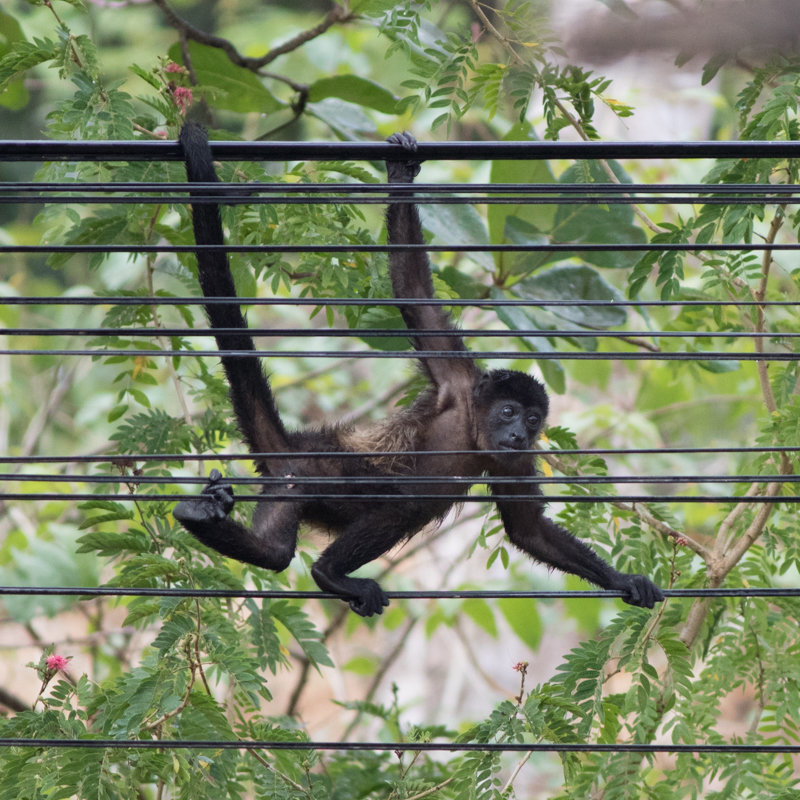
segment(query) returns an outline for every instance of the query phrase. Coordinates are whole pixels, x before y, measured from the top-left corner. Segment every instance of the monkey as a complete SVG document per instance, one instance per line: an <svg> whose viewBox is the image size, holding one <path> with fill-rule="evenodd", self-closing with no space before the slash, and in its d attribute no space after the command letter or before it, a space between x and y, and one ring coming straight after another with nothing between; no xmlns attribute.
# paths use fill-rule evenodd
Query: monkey
<svg viewBox="0 0 800 800"><path fill-rule="evenodd" d="M239 428L260 475L273 479L261 487L250 529L229 516L235 501L232 488L215 469L200 496L178 502L173 515L200 542L227 557L276 572L285 571L294 556L301 522L327 531L334 537L310 569L318 588L346 600L354 612L365 617L381 613L390 600L376 580L350 574L444 517L453 504L452 493L465 494L470 486L428 479L451 476L474 476L477 484L484 475L512 479L490 487L509 540L518 548L549 567L578 576L605 589L619 591L626 603L652 609L665 595L647 576L618 572L590 548L544 514L545 502L537 485L512 480L536 476L536 461L531 449L543 430L550 403L543 384L526 373L504 369L484 370L471 357L448 312L436 305L402 303L404 299L432 299L434 294L430 263L424 250L389 252L391 286L427 384L410 405L367 427L332 425L315 430L288 431L285 427L258 355L233 357L225 352L256 350L238 302L206 304L205 310L215 335ZM402 158L386 160L390 193L386 219L388 244L425 244L417 205L397 200L408 193L422 162L415 156L416 140L408 133L397 133L387 140L402 149ZM199 123L186 122L179 136L189 182L218 182L206 131ZM200 249L197 253L199 281L205 298L237 296L226 252ZM197 245L222 245L223 233L219 204L190 202ZM314 483L314 477L367 479L342 485ZM429 358L424 351L445 351L453 357ZM324 452L325 459L299 454ZM275 458L258 458L259 453L276 454Z"/></svg>

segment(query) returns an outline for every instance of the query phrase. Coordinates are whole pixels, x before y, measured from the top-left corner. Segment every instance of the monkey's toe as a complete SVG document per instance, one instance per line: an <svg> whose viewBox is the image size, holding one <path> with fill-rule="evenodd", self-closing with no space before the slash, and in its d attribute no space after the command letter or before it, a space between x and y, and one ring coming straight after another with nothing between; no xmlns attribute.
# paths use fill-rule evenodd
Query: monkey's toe
<svg viewBox="0 0 800 800"><path fill-rule="evenodd" d="M412 134L406 131L401 132L397 132L388 137L386 141L391 144L396 144L401 146L405 149L413 152L417 150L417 140Z"/></svg>
<svg viewBox="0 0 800 800"><path fill-rule="evenodd" d="M349 600L349 604L352 610L361 616L366 617L382 614L384 608L389 605L389 598L376 582L372 581L368 581L363 587L363 591L355 598Z"/></svg>
<svg viewBox="0 0 800 800"><path fill-rule="evenodd" d="M646 577L642 575L630 575L625 587L622 590L623 593L622 598L624 602L636 606L652 609L657 602L662 602L665 598L663 592L651 581Z"/></svg>

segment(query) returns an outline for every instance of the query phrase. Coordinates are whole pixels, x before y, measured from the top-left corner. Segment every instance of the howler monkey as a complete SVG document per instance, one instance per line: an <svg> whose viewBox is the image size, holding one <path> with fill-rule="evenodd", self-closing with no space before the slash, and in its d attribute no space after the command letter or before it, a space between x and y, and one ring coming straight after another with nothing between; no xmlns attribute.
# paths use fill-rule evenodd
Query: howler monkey
<svg viewBox="0 0 800 800"><path fill-rule="evenodd" d="M364 617L382 612L389 599L376 581L350 574L417 533L430 522L441 520L454 503L445 496L468 489L426 479L441 476L477 476L527 477L536 475L535 458L528 452L543 429L549 402L543 385L524 373L502 369L485 371L467 356L462 337L427 331L455 330L450 318L440 307L401 302L407 298L433 298L430 264L424 250L390 252L389 263L394 294L416 350L451 351L453 358L418 357L429 384L411 405L369 428L334 426L296 432L286 431L258 357L227 357L226 350L255 350L238 303L207 304L206 309L212 328L241 331L216 334L238 424L251 453L285 453L285 458L255 459L259 474L280 480L264 485L255 508L251 530L228 517L234 503L233 491L215 469L200 497L179 502L173 514L195 538L226 556L277 572L287 568L295 553L299 524L306 521L336 535L310 570L319 587L348 601L353 610ZM620 591L627 603L650 608L664 595L647 577L618 572L571 534L545 516L542 496L536 484L509 482L491 487L507 533L512 543L540 562L583 578L603 588ZM180 134L189 182L217 182L206 132L199 124L188 122ZM200 283L205 297L235 297L235 287L224 251L197 251ZM389 244L424 244L417 206L393 201L390 195L387 218ZM407 159L386 161L393 197L406 196L419 169L415 140L408 134L394 134L389 141L406 150ZM194 236L198 245L222 245L223 233L218 204L193 203ZM293 481L299 477L376 477L376 483L354 482L348 485ZM331 454L323 459L294 454L312 451ZM322 499L320 493L350 495L345 499ZM416 494L443 495L442 499L416 499ZM335 457L349 452L370 452L367 456ZM272 500L273 494L290 495L295 499ZM392 499L372 499L373 494L392 495ZM470 454L443 454L437 451L465 451ZM407 479L391 484L392 477L401 475Z"/></svg>

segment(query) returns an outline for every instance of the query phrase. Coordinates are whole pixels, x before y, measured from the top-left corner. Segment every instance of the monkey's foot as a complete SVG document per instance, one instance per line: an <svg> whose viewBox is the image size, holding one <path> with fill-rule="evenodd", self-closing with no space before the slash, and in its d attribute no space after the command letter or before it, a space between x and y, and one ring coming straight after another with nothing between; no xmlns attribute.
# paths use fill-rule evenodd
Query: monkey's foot
<svg viewBox="0 0 800 800"><path fill-rule="evenodd" d="M349 605L354 612L364 617L382 614L384 608L389 605L389 599L378 583L370 579L350 579L358 584L352 587L355 591L355 597L349 598Z"/></svg>
<svg viewBox="0 0 800 800"><path fill-rule="evenodd" d="M656 602L660 602L665 599L663 591L645 576L641 575L622 575L623 580L619 588L622 592L622 598L624 602L636 606L647 608L653 608Z"/></svg>
<svg viewBox="0 0 800 800"><path fill-rule="evenodd" d="M388 183L411 183L420 171L421 159L416 158L400 161L386 161ZM407 153L415 153L417 149L417 141L413 135L408 132L397 132L387 138L387 142L401 146Z"/></svg>
<svg viewBox="0 0 800 800"><path fill-rule="evenodd" d="M219 521L227 517L234 505L234 494L232 486L226 483L221 483L222 475L215 469L210 472L208 483L201 493L201 497L179 502L173 511L173 516L182 524L205 523Z"/></svg>

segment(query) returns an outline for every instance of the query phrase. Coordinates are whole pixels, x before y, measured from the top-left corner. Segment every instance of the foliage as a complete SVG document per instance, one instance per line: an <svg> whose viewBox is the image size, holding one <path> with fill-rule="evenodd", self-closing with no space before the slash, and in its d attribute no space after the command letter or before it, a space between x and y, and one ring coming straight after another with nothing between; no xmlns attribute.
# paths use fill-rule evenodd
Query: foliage
<svg viewBox="0 0 800 800"><path fill-rule="evenodd" d="M572 600L558 608L517 598L396 603L370 628L323 602L143 594L115 601L75 602L87 621L87 640L67 667L47 666L52 647L30 666L41 686L34 701L0 719L0 737L95 740L205 740L219 743L206 749L5 747L0 753L0 799L77 797L478 798L547 797L660 798L794 798L799 780L788 755L679 754L669 761L623 753L564 754L557 762L479 749L435 757L426 752L235 749L229 743L267 741L297 745L320 737L297 708L313 674L358 677L358 699L341 702L349 739L464 744L723 742L720 708L739 696L750 703L734 739L751 744L797 744L800 719L795 600L670 601L656 612ZM423 207L423 222L432 242L530 245L524 252L476 253L435 268L436 291L445 298L567 301L559 307L504 306L494 314L475 309L469 323L507 330L521 369L534 357L549 387L586 411L571 414L583 445L648 448L654 455L574 456L576 431L550 427L542 467L545 477L594 477L609 483L570 485L569 493L599 496L608 502L553 503L552 513L622 569L652 574L663 586L784 586L796 583L800 562L793 484L767 480L796 472L796 456L772 451L701 463L660 449L708 445L800 446L797 361L714 360L706 351L797 354L798 315L763 300L797 300L800 272L771 245L797 240L800 217L788 203L732 202L718 185L798 183L796 160L737 159L715 162L704 177L706 202L675 207L596 202L489 205L485 214L467 205ZM116 9L113 42L104 38L100 12L83 4L37 0L26 9L0 11L0 108L19 109L38 102L26 79L33 76L48 88L46 136L58 139L175 138L190 94L216 113L213 135L372 138L407 125L467 138L477 130L507 142L557 138L567 130L584 139L600 139L599 105L624 118L632 109L608 96L609 80L567 61L537 2L500 2L489 19L485 5L353 0L304 28L295 11L252 13L254 34L227 19L226 40L165 16L162 2ZM88 344L97 354L81 373L49 354L15 365L14 384L0 370L1 434L14 453L100 453L114 458L64 471L96 481L97 497L77 504L66 496L38 507L3 499L0 583L175 589L308 589L312 541L286 574L275 575L226 561L198 544L172 520L170 495L193 490L213 464L241 483L248 468L213 460L240 447L218 364L192 355L205 341L166 330L203 324L195 305L113 304L116 298L182 298L198 294L191 257L95 253L16 265L1 294L82 294L109 297L107 309L55 307L47 318L19 306L0 305L2 325L115 329ZM495 662L478 705L459 719L411 721L402 680L386 699L374 690L418 624L442 660L482 662L477 643L511 642L523 652L544 652L555 629L579 633L578 641L551 677L537 670L536 685L525 687L528 665L519 663L515 700L491 700L504 675ZM233 256L233 271L241 293L319 299L319 309L251 311L253 325L345 325L354 330L403 327L394 310L325 307L327 297L389 297L384 259L356 253ZM65 244L190 244L188 211L176 203L48 204L34 221L3 217L3 239ZM229 207L224 214L230 241L245 244L373 245L383 241L382 219L373 207L309 202ZM358 394L386 383L395 395L417 389L381 362L369 368L294 356L270 367L287 419L298 422L358 406ZM797 140L800 62L778 56L752 68L732 105L742 139ZM549 187L640 182L642 165L592 161L570 164L498 161L488 166L491 184L528 183ZM743 475L741 484L680 484L679 493L734 493L741 502L710 504L628 503L616 496L613 475L702 473ZM531 588L532 568L511 557L495 516L463 547L489 568L458 581L442 569L445 586ZM174 162L53 162L38 169L40 182L180 182L184 171ZM271 166L267 179L288 185L383 180L375 164L315 162ZM110 58L122 17L159 40L162 59L142 40L127 72ZM696 360L638 362L633 370L602 361L555 359L557 350L583 356L617 350L641 355L683 353ZM7 599L4 612L30 632L38 616L59 614L66 603ZM763 243L759 251L638 250L642 244ZM264 181L264 165L223 162L223 181ZM671 300L670 307L585 306L581 301L618 301ZM406 347L404 339L365 336L366 345L391 350ZM602 242L634 248L613 253L581 249ZM787 495L786 503L756 504L753 494ZM561 772L549 785L535 777L555 764ZM260 43L242 56L233 34ZM136 502L101 497L135 491ZM633 13L624 2L604 2L618 12ZM448 656L455 636L466 650ZM420 552L410 545L395 560ZM471 344L496 349L489 338Z"/></svg>

